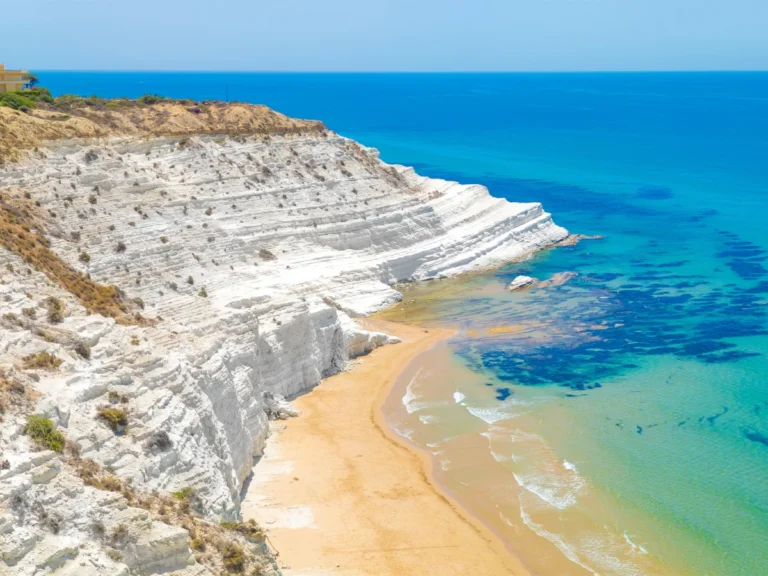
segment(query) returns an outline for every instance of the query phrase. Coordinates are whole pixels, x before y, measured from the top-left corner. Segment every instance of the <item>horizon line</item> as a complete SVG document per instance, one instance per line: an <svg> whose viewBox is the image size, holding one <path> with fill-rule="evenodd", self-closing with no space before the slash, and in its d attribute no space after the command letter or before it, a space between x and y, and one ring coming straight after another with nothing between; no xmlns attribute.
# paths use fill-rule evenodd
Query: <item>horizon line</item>
<svg viewBox="0 0 768 576"><path fill-rule="evenodd" d="M368 74L373 75L396 74L441 74L445 75L458 74L700 74L723 73L768 73L768 69L690 69L668 70L552 70L409 70L262 70L244 70L183 69L64 69L29 68L30 71L43 72L64 72L101 73L105 72L116 73L207 73L234 74Z"/></svg>

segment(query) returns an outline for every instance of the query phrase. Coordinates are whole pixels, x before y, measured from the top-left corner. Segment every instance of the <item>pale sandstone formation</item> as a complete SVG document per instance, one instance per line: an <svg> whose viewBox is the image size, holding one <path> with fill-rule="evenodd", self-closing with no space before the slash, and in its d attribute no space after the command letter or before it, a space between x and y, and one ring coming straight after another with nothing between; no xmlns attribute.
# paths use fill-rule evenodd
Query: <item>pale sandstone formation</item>
<svg viewBox="0 0 768 576"><path fill-rule="evenodd" d="M409 168L385 165L374 151L331 133L272 137L117 138L53 142L0 171L0 194L35 207L55 253L98 283L116 285L131 298L140 298L143 317L157 320L151 325L118 324L111 318L88 314L76 298L9 250L0 249L0 301L4 317L0 329L0 365L7 375L41 393L34 412L50 417L82 453L138 489L171 492L188 486L197 490L203 512L213 518L238 518L242 486L264 445L270 418L285 418L295 413L283 399L315 387L324 377L343 370L348 360L397 339L360 329L351 317L367 315L399 300L393 282L434 278L504 263L560 241L568 236L538 204L517 204L491 197L485 188L420 177ZM120 495L85 486L55 452L37 452L23 433L24 413L7 413L0 425L0 448L8 469L0 470L0 573L113 574L208 573L193 559L184 529L148 518L145 511L128 506ZM111 560L92 531L95 519L109 529L124 523L130 532L119 561ZM99 408L116 402L128 412L128 427L118 435L96 417ZM64 362L54 372L23 370L22 357L43 351L54 354ZM67 306L64 322L50 325L41 306L47 296L59 298ZM90 345L89 360L73 351L78 341ZM159 432L167 433L171 446L155 443ZM51 530L50 517L58 517L58 529Z"/></svg>
<svg viewBox="0 0 768 576"><path fill-rule="evenodd" d="M513 279L513 281L509 284L507 289L510 291L516 291L528 289L537 285L538 281L531 277L523 275L519 275Z"/></svg>
<svg viewBox="0 0 768 576"><path fill-rule="evenodd" d="M510 291L522 291L534 288L546 288L560 286L565 284L578 275L574 272L560 272L553 274L548 280L540 280L527 276L521 275L514 278L507 288Z"/></svg>

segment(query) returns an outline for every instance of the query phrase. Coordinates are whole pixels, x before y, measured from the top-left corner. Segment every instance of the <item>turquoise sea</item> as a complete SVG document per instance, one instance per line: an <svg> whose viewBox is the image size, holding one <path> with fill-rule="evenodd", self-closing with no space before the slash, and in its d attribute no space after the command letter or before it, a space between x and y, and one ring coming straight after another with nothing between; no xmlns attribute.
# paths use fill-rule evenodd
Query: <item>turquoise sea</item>
<svg viewBox="0 0 768 576"><path fill-rule="evenodd" d="M524 525L589 574L652 574L644 557L657 559L670 573L727 576L768 575L768 130L768 73L560 74L271 74L40 72L38 76L53 92L136 97L146 93L197 99L232 99L266 104L288 115L319 119L340 133L380 149L385 161L412 165L425 175L485 184L494 195L517 201L539 201L570 232L604 236L478 276L434 299L428 320L462 326L462 333L449 344L451 375L423 384L432 396L413 404L419 390L409 389L398 425L418 416L419 431L399 429L436 455L457 452L470 433L479 435L492 459L469 467L475 472L499 464L494 477L507 479L482 497L488 509L505 507L505 485L515 494L510 525ZM520 273L542 279L566 270L577 275L564 285L510 295L503 287ZM473 482L466 459L462 468L441 465L445 483ZM472 419L461 434L448 436L450 416ZM493 327L515 325L522 330L488 332ZM436 399L440 394L455 401L452 407Z"/></svg>

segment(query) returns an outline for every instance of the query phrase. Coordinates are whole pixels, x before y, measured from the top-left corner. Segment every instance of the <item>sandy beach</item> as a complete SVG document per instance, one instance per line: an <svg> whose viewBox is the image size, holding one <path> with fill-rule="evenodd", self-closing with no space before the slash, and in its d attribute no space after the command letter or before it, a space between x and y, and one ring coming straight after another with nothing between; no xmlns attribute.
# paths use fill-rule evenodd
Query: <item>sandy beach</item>
<svg viewBox="0 0 768 576"><path fill-rule="evenodd" d="M278 561L288 575L398 575L439 573L445 575L485 574L526 575L527 571L489 530L451 502L431 480L431 462L427 455L419 454L388 429L380 409L398 375L416 356L452 334L451 330L426 329L383 321L364 319L365 327L401 337L402 343L377 349L346 372L330 378L294 402L302 415L283 423L277 423L266 453L257 466L242 508L245 519L255 518L267 529L270 541L280 554Z"/></svg>

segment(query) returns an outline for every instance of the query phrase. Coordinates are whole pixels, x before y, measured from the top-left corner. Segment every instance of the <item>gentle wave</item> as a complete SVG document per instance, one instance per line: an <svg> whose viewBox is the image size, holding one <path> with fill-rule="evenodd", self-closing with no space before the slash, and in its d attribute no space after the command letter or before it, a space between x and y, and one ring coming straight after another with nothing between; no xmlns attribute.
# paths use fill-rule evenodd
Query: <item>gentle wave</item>
<svg viewBox="0 0 768 576"><path fill-rule="evenodd" d="M406 409L409 414L417 410L411 410L414 404L421 396L417 395L414 390L414 386L421 371L420 369L411 379L407 385L406 392L402 398L402 403Z"/></svg>
<svg viewBox="0 0 768 576"><path fill-rule="evenodd" d="M623 535L626 542L635 550L637 550L647 555L648 553L646 548L641 545L637 544L636 544L632 541L627 533L628 532L623 532Z"/></svg>
<svg viewBox="0 0 768 576"><path fill-rule="evenodd" d="M645 572L633 563L620 560L612 549L615 545L601 537L595 536L591 537L587 536L585 540L576 545L567 543L561 535L549 531L540 524L534 522L525 509L522 498L520 504L520 512L523 523L537 535L550 541L570 560L596 576L600 576L601 572L605 574L625 576L646 576ZM501 515L502 518L509 526L513 526L509 519ZM625 539L629 540L625 533Z"/></svg>
<svg viewBox="0 0 768 576"><path fill-rule="evenodd" d="M553 543L569 560L590 572L595 576L601 576L596 572L582 562L574 548L568 545L559 535L549 532L540 525L532 521L530 517L525 511L521 501L520 509L521 519L526 526L539 536ZM502 519L510 526L514 526L507 518L501 515Z"/></svg>
<svg viewBox="0 0 768 576"><path fill-rule="evenodd" d="M561 510L565 509L576 504L578 491L583 487L584 483L580 477L570 480L555 476L546 476L531 474L526 475L513 473L513 476L520 487L535 495L543 501L552 506Z"/></svg>
<svg viewBox="0 0 768 576"><path fill-rule="evenodd" d="M418 417L422 424L430 424L437 423L439 420L436 416L428 414L419 414Z"/></svg>
<svg viewBox="0 0 768 576"><path fill-rule="evenodd" d="M514 415L500 408L481 408L466 406L467 410L474 416L482 420L488 424L491 424L512 418Z"/></svg>
<svg viewBox="0 0 768 576"><path fill-rule="evenodd" d="M564 460L563 463L564 468L572 472L577 473L578 471L576 465L567 461L568 460Z"/></svg>
<svg viewBox="0 0 768 576"><path fill-rule="evenodd" d="M504 455L506 454L501 454L494 450L490 448L490 452L495 461L499 463L510 462L519 462L519 457L514 454Z"/></svg>
<svg viewBox="0 0 768 576"><path fill-rule="evenodd" d="M458 390L453 393L453 397L456 404L460 404L462 402L466 399L466 396L459 391Z"/></svg>

